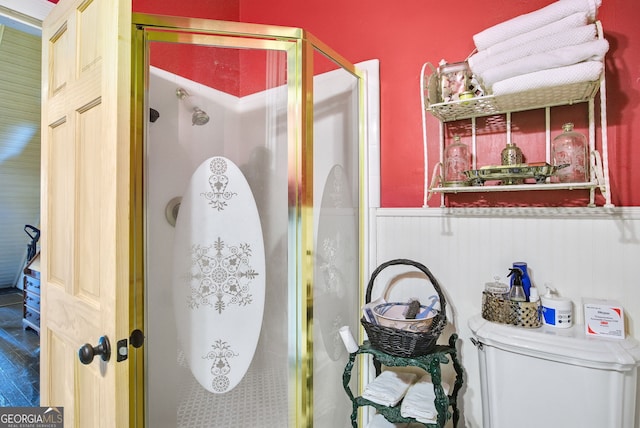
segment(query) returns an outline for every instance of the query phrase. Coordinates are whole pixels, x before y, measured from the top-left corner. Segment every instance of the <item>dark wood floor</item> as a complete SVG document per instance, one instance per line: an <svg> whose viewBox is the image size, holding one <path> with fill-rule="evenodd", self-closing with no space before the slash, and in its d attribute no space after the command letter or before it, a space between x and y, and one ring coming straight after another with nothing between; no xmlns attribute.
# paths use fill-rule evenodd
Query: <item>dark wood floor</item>
<svg viewBox="0 0 640 428"><path fill-rule="evenodd" d="M22 292L17 289L0 290L0 407L22 407L39 406L39 335L31 329L23 329L22 322Z"/></svg>

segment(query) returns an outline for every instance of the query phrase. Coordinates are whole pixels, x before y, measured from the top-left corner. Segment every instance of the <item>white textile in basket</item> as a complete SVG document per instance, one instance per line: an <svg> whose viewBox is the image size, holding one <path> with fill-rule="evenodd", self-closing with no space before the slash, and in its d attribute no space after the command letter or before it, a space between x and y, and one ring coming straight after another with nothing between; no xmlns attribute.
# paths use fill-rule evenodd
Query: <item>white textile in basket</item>
<svg viewBox="0 0 640 428"><path fill-rule="evenodd" d="M597 10L601 4L601 0L559 0L547 6L532 12L525 14L516 17L498 24L474 35L473 40L478 50L486 49L495 44L554 22L578 12L586 12L591 21L595 20Z"/></svg>
<svg viewBox="0 0 640 428"><path fill-rule="evenodd" d="M587 61L580 63L563 67L543 70L517 76L497 82L493 86L493 94L497 96L522 92L530 90L540 89L591 81L595 81L599 79L603 69L603 63L599 61Z"/></svg>

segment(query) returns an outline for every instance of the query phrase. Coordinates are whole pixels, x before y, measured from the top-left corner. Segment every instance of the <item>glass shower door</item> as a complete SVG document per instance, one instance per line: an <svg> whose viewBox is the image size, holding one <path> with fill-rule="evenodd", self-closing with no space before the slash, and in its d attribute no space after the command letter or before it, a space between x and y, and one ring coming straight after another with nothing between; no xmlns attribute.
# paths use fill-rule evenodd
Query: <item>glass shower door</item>
<svg viewBox="0 0 640 428"><path fill-rule="evenodd" d="M361 281L361 146L360 79L351 65L346 70L330 57L330 50L298 29L135 15L139 60L144 76L137 89L144 113L142 162L144 289L139 294L144 301L146 426L227 427L348 426L351 406L342 389L342 373L347 357L337 329L347 324L357 337Z"/></svg>

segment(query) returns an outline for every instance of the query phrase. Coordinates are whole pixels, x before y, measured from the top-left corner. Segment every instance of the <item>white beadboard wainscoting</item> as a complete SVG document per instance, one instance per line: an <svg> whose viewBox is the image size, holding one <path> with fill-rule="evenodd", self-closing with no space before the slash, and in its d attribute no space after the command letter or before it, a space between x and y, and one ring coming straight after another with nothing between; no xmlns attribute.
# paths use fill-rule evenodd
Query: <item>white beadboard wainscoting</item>
<svg viewBox="0 0 640 428"><path fill-rule="evenodd" d="M475 208L465 209L377 208L371 210L370 270L390 259L407 258L421 263L429 268L440 284L453 314L452 321L460 338L459 345L461 358L466 374L461 403L466 427L482 427L482 413L477 354L469 339L471 334L466 322L481 311L481 293L485 283L499 275L504 283L510 267L515 260L528 263L532 281L543 294L546 283L556 289L562 296L572 298L576 323L583 324L582 298L600 298L616 300L624 306L628 335L638 338L636 321L640 316L640 208Z"/></svg>

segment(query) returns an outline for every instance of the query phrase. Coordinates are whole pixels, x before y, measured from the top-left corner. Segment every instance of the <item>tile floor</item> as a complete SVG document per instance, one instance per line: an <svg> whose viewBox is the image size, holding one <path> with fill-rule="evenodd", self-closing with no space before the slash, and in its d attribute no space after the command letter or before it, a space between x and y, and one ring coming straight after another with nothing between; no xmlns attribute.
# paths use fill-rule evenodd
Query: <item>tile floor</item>
<svg viewBox="0 0 640 428"><path fill-rule="evenodd" d="M9 289L0 289L0 407L24 407L39 406L39 335L31 329L23 329L22 322L22 291L14 288Z"/></svg>

